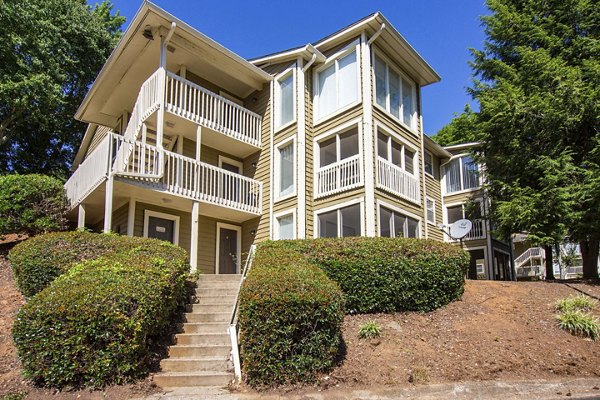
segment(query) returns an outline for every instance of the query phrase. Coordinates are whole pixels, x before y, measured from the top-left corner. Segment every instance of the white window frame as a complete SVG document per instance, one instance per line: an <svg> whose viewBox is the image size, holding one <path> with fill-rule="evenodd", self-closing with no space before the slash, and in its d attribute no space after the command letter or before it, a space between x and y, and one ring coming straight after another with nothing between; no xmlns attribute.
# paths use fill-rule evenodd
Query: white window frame
<svg viewBox="0 0 600 400"><path fill-rule="evenodd" d="M467 193L475 191L480 190L482 186L482 170L480 165L476 164L478 168L478 180L479 186L474 188L466 189L462 189L463 185L463 178L462 157L472 157L472 155L468 153L462 153L452 157L449 161L441 165L440 167L442 174L442 190L444 195L454 195L463 193ZM449 192L447 191L446 178L446 166L456 159L459 159L459 170L460 182L461 190L457 191Z"/></svg>
<svg viewBox="0 0 600 400"><path fill-rule="evenodd" d="M228 156L219 155L218 158L218 167L222 169L222 166L223 162L228 163L226 164L234 165L239 167L239 174L243 176L243 163L240 161L227 157Z"/></svg>
<svg viewBox="0 0 600 400"><path fill-rule="evenodd" d="M425 174L430 177L435 178L434 159L433 154L430 152L426 150L425 149L424 157L424 161L423 166ZM432 167L432 169L431 173L427 172L426 167L426 161L428 158L430 159L430 163Z"/></svg>
<svg viewBox="0 0 600 400"><path fill-rule="evenodd" d="M274 172L273 176L274 182L273 186L275 191L274 196L274 201L281 201L297 196L297 154L296 133L293 136L289 137L278 143L274 147L275 158L274 163ZM293 191L280 197L280 178L281 172L280 149L287 147L291 143L293 147Z"/></svg>
<svg viewBox="0 0 600 400"><path fill-rule="evenodd" d="M215 273L220 275L219 266L220 262L219 258L220 250L220 229L223 228L227 229L234 230L238 233L238 239L236 248L237 254L236 273L239 274L241 270L241 259L242 255L241 251L242 243L242 227L238 225L234 225L220 222L217 222L216 227L216 249L215 258L216 262L215 267Z"/></svg>
<svg viewBox="0 0 600 400"><path fill-rule="evenodd" d="M143 237L148 238L149 220L150 217L154 217L169 220L174 221L174 225L173 242L174 245L178 245L179 235L180 217L176 215L164 213L148 209L144 209L144 216Z"/></svg>
<svg viewBox="0 0 600 400"><path fill-rule="evenodd" d="M466 218L465 210L465 206L467 203L467 201L460 201L462 202L457 202L445 204L443 205L444 211L444 224L448 226L448 208L450 208L458 206L462 206L462 219ZM474 202L479 203L480 207L481 215L481 219L484 219L484 209L483 198L476 198L470 201Z"/></svg>
<svg viewBox="0 0 600 400"><path fill-rule="evenodd" d="M328 120L361 103L362 102L361 67L361 53L360 49L361 41L359 37L334 54L326 59L325 63L320 67L315 69L313 73L313 124L316 125ZM339 59L343 58L353 52L356 52L356 65L357 93L357 100L354 102L337 109L326 115L320 115L318 110L319 100L319 73L331 66L332 63L336 63ZM338 70L336 70L336 97L339 93L338 86Z"/></svg>
<svg viewBox="0 0 600 400"><path fill-rule="evenodd" d="M377 236L381 238L381 207L383 207L402 215L413 219L417 221L418 225L417 229L418 233L416 238L419 239L422 237L422 228L423 230L422 221L422 217L407 211L403 209L388 202L379 199L376 201L377 223ZM408 232L404 232L405 236Z"/></svg>
<svg viewBox="0 0 600 400"><path fill-rule="evenodd" d="M350 130L353 126L357 126L358 136L358 158L363 161L363 136L361 118L359 117L345 123L323 133L314 138L313 143L313 183L314 181L313 194L314 198L326 197L329 194L319 195L317 192L317 188L318 174L321 168L320 165L320 143L329 139L334 136L337 136L336 141L336 163L341 161L340 158L340 143L339 136L344 133ZM358 187L364 185L364 172L361 168L361 182Z"/></svg>
<svg viewBox="0 0 600 400"><path fill-rule="evenodd" d="M426 209L427 223L431 224L432 225L436 225L436 203L435 199L432 198L427 196L426 199ZM433 205L433 221L430 221L428 217L428 213L429 209L427 207L427 202L430 201L431 201Z"/></svg>
<svg viewBox="0 0 600 400"><path fill-rule="evenodd" d="M419 111L417 105L417 84L398 68L394 66L393 62L382 52L379 49L375 48L372 54L373 84L373 105L407 129L418 138L417 123ZM414 111L411 117L411 122L410 126L405 124L403 120L403 104L401 103L399 118L393 115L389 110L390 106L389 85L389 70L390 68L401 77L400 88L402 92L402 84L405 80L411 87L411 92L412 106ZM377 96L376 89L375 66L375 57L377 57L386 63L386 84L388 87L386 98L386 108L379 105L376 100Z"/></svg>
<svg viewBox="0 0 600 400"><path fill-rule="evenodd" d="M340 203L314 211L314 220L313 238L319 238L320 227L319 216L321 214L337 210L337 222L338 238L341 237L342 228L339 222L340 220L340 210L353 205L360 204L360 220L361 224L360 231L360 236L365 236L365 219L364 215L365 201L364 197L360 197L355 199Z"/></svg>
<svg viewBox="0 0 600 400"><path fill-rule="evenodd" d="M273 240L281 240L279 234L279 228L280 230L279 222L279 218L284 217L291 215L293 220L293 239L297 239L297 217L296 208L291 209L287 209L273 214L274 224L274 229Z"/></svg>
<svg viewBox="0 0 600 400"><path fill-rule="evenodd" d="M276 76L274 84L274 100L273 104L274 118L274 124L275 126L274 133L281 131L297 122L297 73L296 63L294 63L280 74ZM293 84L292 82L293 100L293 116L292 120L281 125L281 104L280 106L281 95L280 82L290 77L292 75Z"/></svg>
<svg viewBox="0 0 600 400"><path fill-rule="evenodd" d="M375 138L375 149L376 157L380 157L392 164L392 151L391 140L395 140L402 145L401 158L401 164L400 168L408 174L418 178L419 174L418 162L419 158L419 150L397 133L385 126L384 124L377 122L375 125L376 129L375 132L377 136ZM378 155L378 136L380 132L388 136L387 151L387 159ZM405 162L405 147L415 154L413 161L413 174L409 173L406 169Z"/></svg>

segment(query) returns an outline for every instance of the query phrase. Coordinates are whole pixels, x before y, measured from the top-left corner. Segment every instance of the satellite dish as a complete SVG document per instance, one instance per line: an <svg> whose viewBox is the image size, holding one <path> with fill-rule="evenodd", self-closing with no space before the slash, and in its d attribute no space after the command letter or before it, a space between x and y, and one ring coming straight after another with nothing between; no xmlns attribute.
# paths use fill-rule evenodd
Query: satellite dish
<svg viewBox="0 0 600 400"><path fill-rule="evenodd" d="M472 226L472 222L467 219L461 219L450 225L449 230L449 235L454 239L461 239L467 235L471 230Z"/></svg>

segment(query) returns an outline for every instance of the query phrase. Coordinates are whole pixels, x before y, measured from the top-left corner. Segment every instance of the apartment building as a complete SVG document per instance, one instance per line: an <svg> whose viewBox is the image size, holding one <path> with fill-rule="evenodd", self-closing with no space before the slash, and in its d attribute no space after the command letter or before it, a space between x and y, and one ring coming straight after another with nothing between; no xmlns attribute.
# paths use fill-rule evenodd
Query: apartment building
<svg viewBox="0 0 600 400"><path fill-rule="evenodd" d="M375 13L316 42L250 60L242 58L150 2L143 3L77 111L76 118L89 124L73 166L73 174L65 185L72 207L71 215L79 227L168 240L190 251L190 268L209 274L237 274L251 245L269 239L363 236L415 237L448 240L438 226L468 216L475 218L474 229L462 244L473 256L471 278L511 279L510 262L504 258L506 246L488 234L489 226L484 222L485 202L481 201L481 214L467 215L467 198L474 194L485 195L463 147L443 148L423 134L421 88L439 81L439 76L381 13Z"/></svg>

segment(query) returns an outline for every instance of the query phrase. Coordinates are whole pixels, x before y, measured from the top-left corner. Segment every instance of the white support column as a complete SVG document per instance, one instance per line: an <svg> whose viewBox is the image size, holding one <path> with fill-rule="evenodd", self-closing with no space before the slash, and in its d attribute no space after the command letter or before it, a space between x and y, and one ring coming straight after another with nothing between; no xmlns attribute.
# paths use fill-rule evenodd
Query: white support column
<svg viewBox="0 0 600 400"><path fill-rule="evenodd" d="M104 230L103 228L104 233L110 233L112 229L112 219L113 197L113 188L114 178L110 173L106 183L105 192L105 205L104 226Z"/></svg>
<svg viewBox="0 0 600 400"><path fill-rule="evenodd" d="M197 127L196 136L196 161L200 162L201 158L201 153L202 133L202 128L199 124Z"/></svg>
<svg viewBox="0 0 600 400"><path fill-rule="evenodd" d="M78 224L76 228L81 229L85 228L86 212L84 203L80 203L78 207Z"/></svg>
<svg viewBox="0 0 600 400"><path fill-rule="evenodd" d="M298 165L297 182L297 197L298 201L297 212L297 239L304 239L306 236L306 120L305 97L304 89L305 87L305 78L303 70L303 57L298 57L296 65L297 87L297 160Z"/></svg>
<svg viewBox="0 0 600 400"><path fill-rule="evenodd" d="M193 272L197 271L198 248L198 244L199 232L198 234L199 226L199 209L200 203L196 201L192 202L191 223L191 229L190 258L190 271Z"/></svg>
<svg viewBox="0 0 600 400"><path fill-rule="evenodd" d="M271 108L269 120L269 127L270 125L269 134L270 147L269 150L269 184L270 188L269 193L269 239L273 240L273 206L274 200L273 187L275 186L273 181L274 173L274 122L273 107L271 106ZM274 102L274 83L272 80L270 83L270 94L271 104L272 106Z"/></svg>
<svg viewBox="0 0 600 400"><path fill-rule="evenodd" d="M136 200L132 197L129 201L128 213L127 228L127 236L133 236L134 234L135 214L136 204Z"/></svg>
<svg viewBox="0 0 600 400"><path fill-rule="evenodd" d="M376 236L375 222L376 218L375 187L374 142L372 105L371 87L372 85L371 72L371 56L370 47L367 41L366 31L361 34L361 68L363 76L362 83L363 124L362 128L363 141L364 161L365 203L365 225L366 223L365 235L371 237Z"/></svg>

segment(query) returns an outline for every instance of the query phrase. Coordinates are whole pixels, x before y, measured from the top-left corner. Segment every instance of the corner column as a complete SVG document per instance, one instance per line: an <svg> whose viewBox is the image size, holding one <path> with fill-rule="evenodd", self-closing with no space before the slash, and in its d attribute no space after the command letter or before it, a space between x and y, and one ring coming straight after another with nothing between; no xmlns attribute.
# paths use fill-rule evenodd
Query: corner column
<svg viewBox="0 0 600 400"><path fill-rule="evenodd" d="M78 207L78 223L77 227L78 229L82 229L85 228L85 224L86 214L85 206L82 202Z"/></svg>
<svg viewBox="0 0 600 400"><path fill-rule="evenodd" d="M200 203L196 201L192 202L191 221L191 229L190 258L190 271L193 272L197 271L198 248L199 228L199 209Z"/></svg>
<svg viewBox="0 0 600 400"><path fill-rule="evenodd" d="M365 235L369 237L376 237L375 220L376 211L375 196L375 191L374 144L373 121L371 86L371 57L370 46L367 42L367 33L363 31L361 35L361 53L362 87L363 120L362 133L363 137L364 167L365 211Z"/></svg>
<svg viewBox="0 0 600 400"><path fill-rule="evenodd" d="M106 182L105 205L104 226L104 230L103 228L104 233L110 233L112 229L112 219L113 197L113 187L114 179L111 173Z"/></svg>

